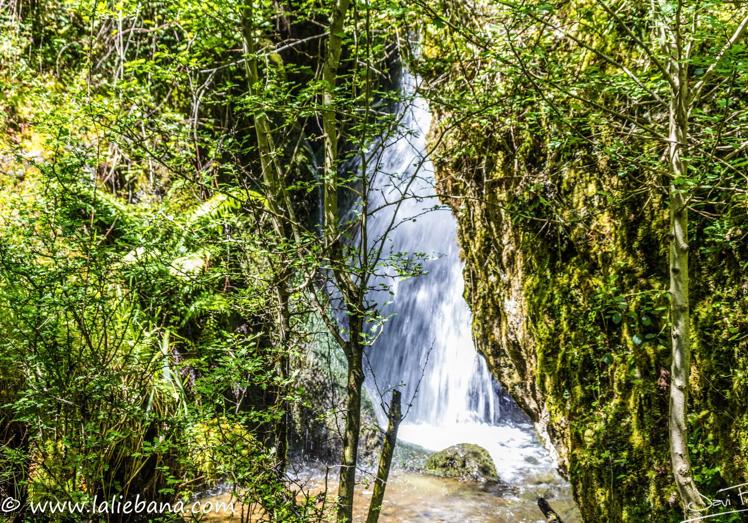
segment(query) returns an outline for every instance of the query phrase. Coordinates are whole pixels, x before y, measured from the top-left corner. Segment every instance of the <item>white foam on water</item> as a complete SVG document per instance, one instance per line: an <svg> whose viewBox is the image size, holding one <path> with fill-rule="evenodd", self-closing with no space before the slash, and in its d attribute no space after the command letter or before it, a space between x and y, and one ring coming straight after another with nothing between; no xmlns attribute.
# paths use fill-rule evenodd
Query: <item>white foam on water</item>
<svg viewBox="0 0 748 523"><path fill-rule="evenodd" d="M420 446L431 451L438 451L457 444L466 443L476 444L486 449L493 459L500 479L508 483L516 483L525 478L538 474L551 473L554 468L554 464L545 448L540 445L534 435L532 425L516 425L504 424L492 425L484 423L467 423L436 425L417 423L404 423L399 427L398 436L401 441Z"/></svg>

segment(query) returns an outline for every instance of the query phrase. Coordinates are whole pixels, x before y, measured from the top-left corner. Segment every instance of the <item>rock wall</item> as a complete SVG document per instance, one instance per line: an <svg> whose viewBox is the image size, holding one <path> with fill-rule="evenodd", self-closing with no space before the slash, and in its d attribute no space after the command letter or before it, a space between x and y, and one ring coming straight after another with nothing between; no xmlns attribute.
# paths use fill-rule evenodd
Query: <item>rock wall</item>
<svg viewBox="0 0 748 523"><path fill-rule="evenodd" d="M665 153L668 121L667 106L647 90L656 89L666 98L670 92L649 56L631 37L632 31L649 39L654 22L645 2L619 2L616 15L597 2L574 0L559 3L444 0L426 4L420 55L411 65L426 79L425 93L435 114L430 137L441 197L455 210L465 265L466 297L473 314L473 334L493 373L551 440L586 522L664 522L685 520L671 472L668 427L671 350L668 284L668 170ZM714 97L692 113L692 132L699 137L689 151L690 249L692 367L689 388L688 442L694 478L702 494L714 499L719 489L748 481L748 203L743 166L722 167L731 147L705 153L702 145L715 137L730 114L729 132L740 132L737 115L746 105L745 91L730 90L727 76L713 86ZM714 4L709 7L714 20L735 18L731 7ZM631 81L626 69L650 82L643 91ZM642 131L641 120L653 125L656 133ZM733 495L731 505L743 504Z"/></svg>
<svg viewBox="0 0 748 523"><path fill-rule="evenodd" d="M619 167L583 151L561 172L547 174L536 168L538 158L548 155L548 143L537 133L519 137L520 145L507 147L507 138L496 126L448 125L454 115L437 106L433 135L439 138L435 160L442 198L455 210L465 265L466 297L474 317L473 330L476 344L499 380L535 422L546 428L586 522L675 521L682 515L671 474L667 434L670 355L667 282L667 210L662 195L640 190L637 179L615 175ZM730 235L745 234L746 214L739 210L727 217L729 233L721 237L709 234L714 222L694 215L692 276L693 360L689 425L691 455L697 483L706 495L713 495L719 488L744 482L747 476L748 424L746 368L748 286L745 281L747 243L730 241ZM517 176L519 166L530 175Z"/></svg>

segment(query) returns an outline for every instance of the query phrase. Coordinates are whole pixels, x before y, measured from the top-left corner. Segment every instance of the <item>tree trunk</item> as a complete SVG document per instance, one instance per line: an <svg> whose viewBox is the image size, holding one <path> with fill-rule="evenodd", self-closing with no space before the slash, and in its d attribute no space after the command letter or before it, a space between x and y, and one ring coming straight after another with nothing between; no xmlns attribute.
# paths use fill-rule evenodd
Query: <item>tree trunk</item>
<svg viewBox="0 0 748 523"><path fill-rule="evenodd" d="M693 479L688 449L687 406L690 368L689 299L689 274L688 217L687 190L684 186L687 174L687 166L683 158L683 153L688 140L689 88L684 64L672 64L674 87L670 107L669 157L671 173L670 196L670 237L669 260L671 311L672 362L671 369L669 426L671 462L676 485L685 509L703 507L703 501Z"/></svg>
<svg viewBox="0 0 748 523"><path fill-rule="evenodd" d="M291 231L298 240L294 224L294 211L285 184L285 175L278 161L279 152L276 147L268 117L262 110L254 113L254 124L262 175L274 230L280 239L289 238ZM277 463L280 470L286 470L288 454L288 414L289 406L285 400L285 383L289 375L289 358L288 354L291 329L290 320L289 280L291 271L283 253L279 262L273 264L274 280L278 310L277 335L275 341L279 351L276 366L276 371L281 379L280 384L274 392L276 405L283 413L275 428L275 436ZM251 5L241 11L241 25L245 56L244 64L248 91L251 95L256 95L260 77L256 59L257 39L248 9L252 9Z"/></svg>
<svg viewBox="0 0 748 523"><path fill-rule="evenodd" d="M361 396L364 377L362 361L363 351L357 340L351 339L349 348L347 382L347 401L346 418L338 493L337 523L352 523L353 500L355 485L355 479L359 438L360 434L360 422Z"/></svg>
<svg viewBox="0 0 748 523"><path fill-rule="evenodd" d="M280 279L276 284L276 289L279 311L279 334L278 338L279 348L279 354L277 363L278 375L282 379L276 391L276 401L282 412L281 418L277 423L275 434L277 453L277 462L279 469L285 471L288 463L288 446L289 426L288 422L290 407L285 398L286 394L286 382L290 374L289 344L290 340L290 312L289 295L287 285L288 272L287 267L281 270Z"/></svg>
<svg viewBox="0 0 748 523"><path fill-rule="evenodd" d="M341 292L348 313L349 329L349 340L344 348L347 360L347 402L337 506L337 523L350 523L352 518L360 424L361 392L364 379L363 364L363 346L361 338L363 323L357 312L363 295L353 291L354 286L349 275L339 271L345 261L338 240L338 123L335 102L335 90L342 49L342 35L345 21L351 0L336 0L331 17L322 72L322 107L321 112L324 137L323 208L324 231L323 237L338 287Z"/></svg>
<svg viewBox="0 0 748 523"><path fill-rule="evenodd" d="M330 25L325 57L322 70L322 123L324 135L324 180L323 184L325 240L329 246L336 241L338 213L337 190L338 137L337 120L335 105L335 89L342 48L342 40L341 35L350 0L337 0L333 11Z"/></svg>
<svg viewBox="0 0 748 523"><path fill-rule="evenodd" d="M401 394L399 390L395 389L392 394L392 398L390 408L388 414L388 427L385 436L378 469L367 519L367 523L377 523L380 513L395 447L397 440L397 434L402 415L401 414Z"/></svg>

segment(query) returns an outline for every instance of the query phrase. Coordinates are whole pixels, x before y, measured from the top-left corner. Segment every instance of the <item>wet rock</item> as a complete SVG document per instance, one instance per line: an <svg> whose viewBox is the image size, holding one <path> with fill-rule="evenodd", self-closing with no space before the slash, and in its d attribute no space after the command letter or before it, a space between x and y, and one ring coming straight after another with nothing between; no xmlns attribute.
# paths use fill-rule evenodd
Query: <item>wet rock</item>
<svg viewBox="0 0 748 523"><path fill-rule="evenodd" d="M430 456L426 463L425 470L432 474L444 477L457 478L461 480L477 481L481 482L490 481L497 481L498 477L495 465L488 451L478 445L464 443L449 447Z"/></svg>

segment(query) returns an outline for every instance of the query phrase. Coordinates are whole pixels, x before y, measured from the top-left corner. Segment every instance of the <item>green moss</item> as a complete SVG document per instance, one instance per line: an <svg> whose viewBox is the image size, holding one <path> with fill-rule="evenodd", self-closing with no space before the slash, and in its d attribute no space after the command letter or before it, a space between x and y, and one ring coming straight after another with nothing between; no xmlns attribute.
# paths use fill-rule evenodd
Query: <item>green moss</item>
<svg viewBox="0 0 748 523"><path fill-rule="evenodd" d="M444 477L458 478L464 480L482 481L491 480L496 480L498 476L494 463L489 453L483 448L474 444L463 444L455 445L431 455L426 462L425 470L430 473Z"/></svg>
<svg viewBox="0 0 748 523"><path fill-rule="evenodd" d="M439 150L435 160L439 187L455 210L465 263L466 297L473 313L473 331L477 346L502 384L536 421L545 422L586 522L679 521L682 517L671 473L667 433L670 356L668 305L668 213L661 187L662 142L620 133L620 123L553 92L550 103L530 90L525 77L509 63L493 63L458 34L448 41L427 33L424 76L435 82L434 104ZM725 202L714 206L705 202L691 216L691 253L692 367L689 404L689 443L695 480L705 494L748 481L748 284L744 283L748 265L748 216L745 196L728 191L705 195L704 200ZM531 67L539 48L565 58L575 72L573 89L606 106L626 108L637 104L628 91L616 87L624 80L621 71L552 41L528 38L533 44L526 63ZM628 46L613 22L605 36L583 35L588 45L598 45L615 59L639 68L642 49ZM600 21L608 15L595 3L582 0L558 5L554 17ZM452 3L451 16L482 34L481 24L491 17L489 4L482 4L486 11L462 16L460 3ZM583 82L584 70L604 71L605 86ZM455 54L469 71L452 69ZM552 75L554 62L548 59L543 74Z"/></svg>
<svg viewBox="0 0 748 523"><path fill-rule="evenodd" d="M658 195L635 197L621 203L621 196L630 193L634 186L596 168L565 170L560 182L550 181L568 216L589 217L560 226L541 222L552 211L538 197L539 189L516 190L501 185L489 191L468 158L461 154L459 161L444 161L438 166L440 181L453 194L466 196L457 213L466 265L466 294L474 315L473 328L477 342L494 372L524 408L537 419L544 408L548 413L548 430L558 449L586 521L672 521L681 517L670 471L667 428L668 394L661 375L670 368L667 306L666 203ZM692 416L690 443L697 481L706 493L746 480L748 410L746 346L746 287L740 280L746 257L745 246L730 253L732 263L715 253L694 252L693 333L694 368L691 412L718 412L707 417ZM446 150L467 140L478 146L497 147L486 143L486 137L467 133L444 145ZM520 302L521 319L512 318L504 303L509 298ZM616 205L593 198L602 191L610 194ZM502 179L509 175L499 164L491 178Z"/></svg>

